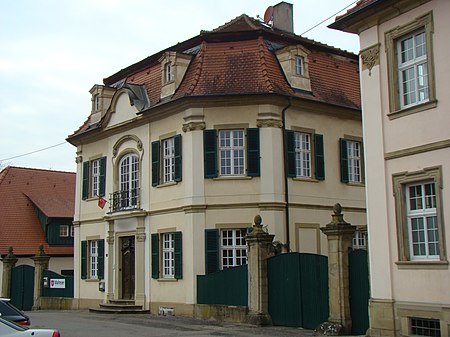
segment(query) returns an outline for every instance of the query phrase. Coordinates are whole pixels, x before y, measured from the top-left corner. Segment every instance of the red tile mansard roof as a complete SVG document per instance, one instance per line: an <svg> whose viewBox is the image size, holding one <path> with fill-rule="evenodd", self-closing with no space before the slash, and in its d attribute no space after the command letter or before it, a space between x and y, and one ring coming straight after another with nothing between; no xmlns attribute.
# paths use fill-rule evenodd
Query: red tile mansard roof
<svg viewBox="0 0 450 337"><path fill-rule="evenodd" d="M149 100L150 108L142 113L151 113L152 110L169 103L174 104L181 100L192 98L245 95L278 95L290 97L294 99L305 99L360 111L358 56L285 31L274 29L246 15L242 15L211 31L203 31L197 36L161 51L120 71L104 80L104 85L113 87L119 83L127 83L145 86ZM308 51L309 76L311 84L311 92L295 89L291 87L275 54L278 49L300 45ZM191 60L180 84L173 94L161 100L162 75L160 59L167 52L174 52L190 56ZM89 120L67 139L70 141L77 136L101 126L101 122L91 125Z"/></svg>
<svg viewBox="0 0 450 337"><path fill-rule="evenodd" d="M43 244L45 252L50 255L73 255L73 247L51 246L47 244L44 231L36 213L36 206L48 217L55 218L67 218L70 225L73 218L75 193L75 173L15 167L7 167L0 174L0 255L7 254L9 245L14 248L14 254L18 256L23 255L31 256L37 253L39 245Z"/></svg>

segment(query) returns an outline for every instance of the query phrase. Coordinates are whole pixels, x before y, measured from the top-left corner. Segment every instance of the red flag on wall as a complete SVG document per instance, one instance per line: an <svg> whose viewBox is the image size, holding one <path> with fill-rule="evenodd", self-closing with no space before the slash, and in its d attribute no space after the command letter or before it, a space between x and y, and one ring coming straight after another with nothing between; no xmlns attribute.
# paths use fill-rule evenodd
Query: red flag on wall
<svg viewBox="0 0 450 337"><path fill-rule="evenodd" d="M107 200L100 196L98 198L98 206L103 209L107 202Z"/></svg>

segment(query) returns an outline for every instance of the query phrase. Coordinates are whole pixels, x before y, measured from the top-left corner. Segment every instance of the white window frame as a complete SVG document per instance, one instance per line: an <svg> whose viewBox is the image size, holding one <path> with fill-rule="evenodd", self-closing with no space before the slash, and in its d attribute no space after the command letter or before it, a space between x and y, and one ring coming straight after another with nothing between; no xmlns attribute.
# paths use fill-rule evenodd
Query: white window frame
<svg viewBox="0 0 450 337"><path fill-rule="evenodd" d="M61 225L60 224L59 231L59 236L65 238L69 237L70 226L68 225L63 225L65 224Z"/></svg>
<svg viewBox="0 0 450 337"><path fill-rule="evenodd" d="M174 248L175 244L175 237L174 233L161 233L162 247L162 272L163 278L175 278L175 252Z"/></svg>
<svg viewBox="0 0 450 337"><path fill-rule="evenodd" d="M163 182L165 183L169 182L173 182L175 177L175 139L176 138L173 137L163 140Z"/></svg>
<svg viewBox="0 0 450 337"><path fill-rule="evenodd" d="M360 230L356 230L354 233L352 243L352 248L356 250L357 249L367 249L367 234L364 232Z"/></svg>
<svg viewBox="0 0 450 337"><path fill-rule="evenodd" d="M232 130L219 130L219 164L220 168L219 170L220 176L243 176L245 173L245 136L244 129L236 129Z"/></svg>
<svg viewBox="0 0 450 337"><path fill-rule="evenodd" d="M75 235L75 226L70 226L70 237L74 237Z"/></svg>
<svg viewBox="0 0 450 337"><path fill-rule="evenodd" d="M295 155L296 171L296 177L306 177L310 178L312 174L311 145L311 134L302 132L294 132Z"/></svg>
<svg viewBox="0 0 450 337"><path fill-rule="evenodd" d="M427 102L429 101L428 67L427 48L427 39L425 31L423 29L407 35L397 41L398 71L400 98L400 105L401 109ZM408 85L409 89L404 88Z"/></svg>
<svg viewBox="0 0 450 337"><path fill-rule="evenodd" d="M223 269L239 266L247 263L247 247L245 239L246 229L239 228L237 229L221 229L220 234L221 267Z"/></svg>
<svg viewBox="0 0 450 337"><path fill-rule="evenodd" d="M98 240L90 240L89 242L88 240L89 252L89 278L92 279L98 279Z"/></svg>
<svg viewBox="0 0 450 337"><path fill-rule="evenodd" d="M122 192L128 191L128 198L121 197L121 202L120 209L129 208L134 208L137 206L139 185L139 158L136 154L132 153L125 156L120 160L119 165L119 191Z"/></svg>
<svg viewBox="0 0 450 337"><path fill-rule="evenodd" d="M165 79L166 83L169 82L173 81L173 67L171 62L167 62L164 67L164 71Z"/></svg>
<svg viewBox="0 0 450 337"><path fill-rule="evenodd" d="M304 58L301 56L295 56L295 75L299 76L303 76L304 74Z"/></svg>
<svg viewBox="0 0 450 337"><path fill-rule="evenodd" d="M91 197L95 197L99 195L100 180L100 161L101 160L97 159L91 161Z"/></svg>
<svg viewBox="0 0 450 337"><path fill-rule="evenodd" d="M406 206L408 228L408 232L410 255L411 260L440 260L440 253L439 226L438 221L436 187L434 182L430 181L424 182L415 182L405 186ZM427 185L432 193L427 195ZM415 207L410 207L416 199ZM416 191L414 194L411 194L412 189ZM415 248L418 248L421 252L417 252Z"/></svg>
<svg viewBox="0 0 450 337"><path fill-rule="evenodd" d="M348 178L349 182L353 182L360 183L362 182L362 146L361 142L346 139L347 149L348 171Z"/></svg>
<svg viewBox="0 0 450 337"><path fill-rule="evenodd" d="M94 97L94 112L96 112L100 111L100 94L95 94Z"/></svg>

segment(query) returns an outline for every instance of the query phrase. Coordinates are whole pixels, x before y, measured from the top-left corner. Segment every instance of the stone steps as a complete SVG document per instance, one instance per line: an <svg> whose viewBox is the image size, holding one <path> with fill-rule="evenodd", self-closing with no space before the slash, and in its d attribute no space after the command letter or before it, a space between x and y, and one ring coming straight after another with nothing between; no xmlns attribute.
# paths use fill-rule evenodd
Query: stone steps
<svg viewBox="0 0 450 337"><path fill-rule="evenodd" d="M95 308L90 308L89 311L92 312L100 313L121 314L143 314L150 313L150 310L143 309L141 305L136 305L133 300L111 300L107 303L103 303L99 304L99 307Z"/></svg>

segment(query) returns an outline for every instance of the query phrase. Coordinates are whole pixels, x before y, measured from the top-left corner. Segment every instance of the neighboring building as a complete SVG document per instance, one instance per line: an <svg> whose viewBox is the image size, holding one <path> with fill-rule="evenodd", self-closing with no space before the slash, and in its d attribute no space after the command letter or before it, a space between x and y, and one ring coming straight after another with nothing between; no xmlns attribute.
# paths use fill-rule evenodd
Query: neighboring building
<svg viewBox="0 0 450 337"><path fill-rule="evenodd" d="M450 201L450 191L446 184L450 179L450 94L450 64L449 24L450 4L448 0L419 1L415 0L362 0L345 15L337 19L330 27L359 34L361 47L361 75L367 186L368 223L370 255L371 293L370 316L371 336L450 336L450 275L448 255L450 251L450 230L447 225L450 218L450 208L446 207Z"/></svg>
<svg viewBox="0 0 450 337"><path fill-rule="evenodd" d="M246 245L244 237L256 214L260 214L269 232L292 251L327 254L327 241L320 228L331 221L332 207L337 202L342 203L347 221L365 228L365 185L359 87L358 56L296 35L292 25L292 5L283 2L274 7L273 28L267 24L243 15L210 32L206 32L157 53L114 74L92 88L92 110L88 120L67 140L77 147L77 183L75 225L75 294L81 308L112 299L134 299L136 303L155 312L161 306L172 306L178 314L192 314L196 303L196 276L246 263ZM103 209L99 207L97 195L109 201ZM289 14L280 22L286 26L278 26L280 12Z"/></svg>
<svg viewBox="0 0 450 337"><path fill-rule="evenodd" d="M8 252L9 246L13 247L13 252L19 260L16 265L29 265L34 266L34 261L30 258L38 252L40 244L44 246L45 253L51 257L49 261L49 269L60 274L73 275L74 266L73 261L73 223L76 173L63 172L10 166L0 171L0 255L4 257ZM0 273L3 268L0 259Z"/></svg>

